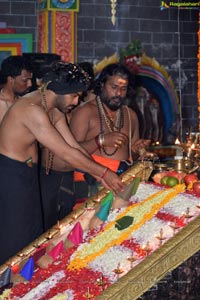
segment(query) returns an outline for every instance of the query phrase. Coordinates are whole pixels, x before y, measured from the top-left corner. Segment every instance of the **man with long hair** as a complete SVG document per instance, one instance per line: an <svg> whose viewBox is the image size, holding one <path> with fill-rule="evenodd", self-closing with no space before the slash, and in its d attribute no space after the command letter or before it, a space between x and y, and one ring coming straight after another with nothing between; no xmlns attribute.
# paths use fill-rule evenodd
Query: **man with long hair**
<svg viewBox="0 0 200 300"><path fill-rule="evenodd" d="M131 86L133 86L132 82L134 78L126 67L122 64L110 64L104 68L96 82L94 89L94 99L85 103L74 110L71 117L70 126L72 132L77 140L92 156L95 160L103 165L108 167L113 171L120 174L129 168L133 162L133 156L137 151L145 148L149 143L149 141L139 139L139 127L137 115L134 111L124 104L127 97L129 97ZM85 198L88 194L88 189L87 180L89 185L93 185L94 181L91 177L86 175L84 179L82 174L75 172L76 190L77 198ZM78 192L82 190L82 195Z"/></svg>

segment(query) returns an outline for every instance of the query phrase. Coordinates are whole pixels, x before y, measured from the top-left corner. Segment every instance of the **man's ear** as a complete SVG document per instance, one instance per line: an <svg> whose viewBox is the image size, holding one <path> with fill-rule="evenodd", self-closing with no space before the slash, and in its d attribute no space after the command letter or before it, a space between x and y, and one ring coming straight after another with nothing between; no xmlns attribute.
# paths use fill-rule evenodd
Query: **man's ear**
<svg viewBox="0 0 200 300"><path fill-rule="evenodd" d="M11 76L8 76L7 79L7 83L12 83L15 78Z"/></svg>

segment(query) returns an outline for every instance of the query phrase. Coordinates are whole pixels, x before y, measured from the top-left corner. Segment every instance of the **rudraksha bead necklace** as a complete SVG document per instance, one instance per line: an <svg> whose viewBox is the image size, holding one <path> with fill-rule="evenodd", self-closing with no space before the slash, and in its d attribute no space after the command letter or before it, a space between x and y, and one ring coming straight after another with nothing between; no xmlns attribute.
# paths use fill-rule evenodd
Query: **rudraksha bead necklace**
<svg viewBox="0 0 200 300"><path fill-rule="evenodd" d="M99 97L96 97L98 112L100 120L100 133L104 133L105 132L105 128L104 124L106 124L107 128L108 128L109 132L119 131L123 128L124 124L124 121L123 110L121 106L117 111L116 116L117 116L115 124L114 122L110 117L108 114L108 113L104 107ZM102 146L102 149L105 155L106 154L108 156L112 156L117 152L118 148L115 148L113 152L109 153L106 151L105 147Z"/></svg>

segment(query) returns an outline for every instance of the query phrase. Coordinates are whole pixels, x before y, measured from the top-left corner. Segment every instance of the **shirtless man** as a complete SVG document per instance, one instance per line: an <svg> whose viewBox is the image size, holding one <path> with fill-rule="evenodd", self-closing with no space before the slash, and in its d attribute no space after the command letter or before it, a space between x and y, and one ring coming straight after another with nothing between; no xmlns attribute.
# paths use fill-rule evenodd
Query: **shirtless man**
<svg viewBox="0 0 200 300"><path fill-rule="evenodd" d="M88 86L88 79L84 72L76 65L59 62L55 64L47 75L47 85L39 90L29 93L14 104L5 115L0 126L0 219L0 225L2 229L0 232L0 264L19 251L40 235L43 231L42 212L39 194L37 162L38 164L38 142L45 147L49 149L50 152L63 159L66 163L91 174L101 180L105 187L112 190L116 193L124 189L124 185L118 176L103 166L94 162L79 145L73 137L69 129L66 125L64 114L69 107L77 104L79 96ZM67 95L73 88L75 84L77 92L70 98ZM49 160L47 166L47 171L51 168L51 155L49 155Z"/></svg>
<svg viewBox="0 0 200 300"><path fill-rule="evenodd" d="M139 139L139 128L137 116L134 111L123 104L123 102L127 96L132 76L126 67L120 64L111 64L103 69L98 80L98 88L94 89L97 96L78 107L72 112L70 123L71 130L78 142L92 155L95 160L103 165L108 167L115 172L120 173L124 172L132 163L132 154L145 147L149 144L149 141ZM80 181L84 180L82 175L76 172L75 171L76 189L77 198L86 198L89 191L85 188L86 184ZM83 188L83 195L77 192Z"/></svg>
<svg viewBox="0 0 200 300"><path fill-rule="evenodd" d="M46 231L49 227L50 228L60 220L62 219L72 211L75 204L74 183L73 168L64 161L55 155L51 158L51 170L47 171L46 167L49 159L48 149L42 146L41 151L41 164L40 173L41 195L42 202L43 206L44 220L44 226ZM88 75L91 84L94 78L93 68L91 64L87 62L83 62L78 64ZM69 93L65 92L68 98L73 98L73 94L79 91L75 84L69 91ZM75 106L69 106L66 112L66 119L67 127L71 114L71 110L73 110ZM90 88L90 85L87 90L82 93L81 97L79 97L79 103Z"/></svg>
<svg viewBox="0 0 200 300"><path fill-rule="evenodd" d="M1 65L0 76L0 83L2 87L0 91L0 124L4 115L7 111L11 105L17 101L21 95L23 95L28 92L32 85L32 75L31 66L29 62L22 56L10 56L3 61Z"/></svg>

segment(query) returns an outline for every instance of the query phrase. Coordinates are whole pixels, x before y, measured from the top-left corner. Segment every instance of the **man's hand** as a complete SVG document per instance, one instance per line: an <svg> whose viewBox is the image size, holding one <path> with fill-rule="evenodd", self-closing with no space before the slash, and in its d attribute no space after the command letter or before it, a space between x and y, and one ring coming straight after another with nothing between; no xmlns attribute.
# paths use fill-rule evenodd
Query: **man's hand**
<svg viewBox="0 0 200 300"><path fill-rule="evenodd" d="M128 143L128 135L127 137L124 133L118 132L110 132L112 133L107 133L103 135L103 146L110 147L114 147L118 148L122 147L125 143Z"/></svg>
<svg viewBox="0 0 200 300"><path fill-rule="evenodd" d="M134 153L138 153L139 155L139 150L141 149L145 149L149 146L151 141L147 139L138 139L132 146L132 152Z"/></svg>
<svg viewBox="0 0 200 300"><path fill-rule="evenodd" d="M106 189L111 190L115 193L113 194L118 194L120 192L124 191L125 185L122 181L118 175L109 169L107 168L104 176L102 177L104 178L99 178L103 185Z"/></svg>
<svg viewBox="0 0 200 300"><path fill-rule="evenodd" d="M149 146L151 141L147 139L141 139L137 140L132 146L132 150L133 154L134 155L138 158L136 159L152 158L155 157L155 154L147 151L148 146Z"/></svg>

